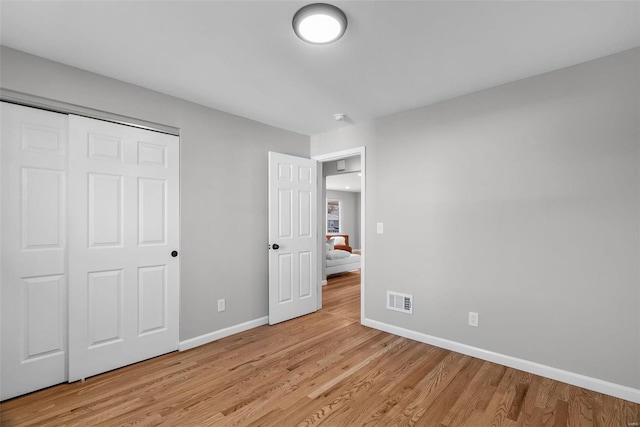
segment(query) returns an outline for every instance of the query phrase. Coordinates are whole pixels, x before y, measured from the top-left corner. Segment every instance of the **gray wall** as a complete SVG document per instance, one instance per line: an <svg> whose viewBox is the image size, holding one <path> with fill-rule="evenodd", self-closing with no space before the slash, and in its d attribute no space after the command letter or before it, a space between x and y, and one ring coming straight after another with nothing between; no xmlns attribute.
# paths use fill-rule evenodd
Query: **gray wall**
<svg viewBox="0 0 640 427"><path fill-rule="evenodd" d="M639 145L640 141L640 49L626 52L432 105L311 137L311 154L317 155L365 145L367 149L367 247L366 318L615 383L640 388L640 199ZM384 309L387 288L414 295L414 315L406 315ZM480 328L467 327L468 311L479 312ZM376 222L385 222L384 235L375 234Z"/></svg>
<svg viewBox="0 0 640 427"><path fill-rule="evenodd" d="M332 190L327 190L326 195L326 199L331 200L340 200L341 216L341 234L349 234L350 246L355 249L360 249L360 227L359 204L360 202L359 193Z"/></svg>
<svg viewBox="0 0 640 427"><path fill-rule="evenodd" d="M145 89L3 47L0 53L0 86L5 88L180 128L181 170L181 318L180 339L184 340L268 315L267 214L267 151L309 157L309 137L282 130ZM216 302L220 298L227 298L226 311L218 314Z"/></svg>

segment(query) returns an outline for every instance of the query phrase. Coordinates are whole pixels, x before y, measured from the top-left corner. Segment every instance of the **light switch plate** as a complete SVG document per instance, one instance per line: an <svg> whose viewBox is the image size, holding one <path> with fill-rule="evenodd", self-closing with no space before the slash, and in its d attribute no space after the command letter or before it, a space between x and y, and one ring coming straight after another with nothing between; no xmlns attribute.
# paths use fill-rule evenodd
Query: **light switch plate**
<svg viewBox="0 0 640 427"><path fill-rule="evenodd" d="M384 223L380 222L378 223L377 224L377 234L383 234L384 230L383 224Z"/></svg>

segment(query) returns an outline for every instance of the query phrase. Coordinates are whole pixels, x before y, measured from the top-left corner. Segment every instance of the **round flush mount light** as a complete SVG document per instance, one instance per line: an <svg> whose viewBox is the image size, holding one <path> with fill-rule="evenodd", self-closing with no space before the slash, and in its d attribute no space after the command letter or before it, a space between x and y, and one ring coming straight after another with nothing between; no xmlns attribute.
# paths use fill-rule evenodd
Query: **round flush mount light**
<svg viewBox="0 0 640 427"><path fill-rule="evenodd" d="M304 41L313 44L326 44L334 42L342 37L347 27L347 20L346 16L342 10L332 5L323 3L315 3L303 7L297 11L293 18L292 26L297 36Z"/></svg>

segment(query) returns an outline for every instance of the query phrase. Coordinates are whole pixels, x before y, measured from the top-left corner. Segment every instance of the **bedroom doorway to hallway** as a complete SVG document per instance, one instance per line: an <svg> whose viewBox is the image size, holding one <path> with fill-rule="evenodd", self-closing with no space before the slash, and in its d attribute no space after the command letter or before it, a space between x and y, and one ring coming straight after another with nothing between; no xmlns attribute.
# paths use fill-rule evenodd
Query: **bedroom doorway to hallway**
<svg viewBox="0 0 640 427"><path fill-rule="evenodd" d="M366 191L365 147L351 149L311 157L319 162L318 217L319 267L320 282L323 290L328 286L345 288L349 296L348 301L341 302L319 298L318 308L336 309L336 302L348 317L357 316L362 324L365 318L364 301L366 277L365 221ZM326 242L330 238L335 249L347 251L348 255L343 252L330 254L329 258L336 256L347 258L327 259L327 251L334 248L328 248Z"/></svg>

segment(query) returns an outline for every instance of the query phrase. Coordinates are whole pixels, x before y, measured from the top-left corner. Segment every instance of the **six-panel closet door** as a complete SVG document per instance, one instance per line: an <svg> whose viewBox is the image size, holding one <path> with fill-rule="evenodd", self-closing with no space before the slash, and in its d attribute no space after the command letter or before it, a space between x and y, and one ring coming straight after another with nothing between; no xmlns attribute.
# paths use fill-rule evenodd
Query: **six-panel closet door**
<svg viewBox="0 0 640 427"><path fill-rule="evenodd" d="M66 185L65 172L67 149L67 116L1 102L0 106L1 126L1 227L0 231L1 251L1 356L0 399L3 400L66 381L67 342L66 205Z"/></svg>
<svg viewBox="0 0 640 427"><path fill-rule="evenodd" d="M179 261L171 253L178 250L179 178L178 137L73 115L69 118L70 140L68 175L69 181L69 360L69 381L74 381L178 349L179 277Z"/></svg>
<svg viewBox="0 0 640 427"><path fill-rule="evenodd" d="M175 136L107 122L28 108L2 102L1 201L1 276L2 332L0 400L6 399L66 381L75 381L178 349L179 265L177 256L179 236L179 141Z"/></svg>

